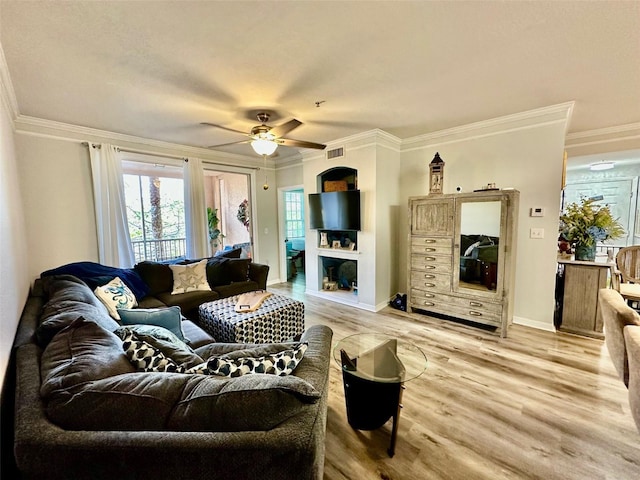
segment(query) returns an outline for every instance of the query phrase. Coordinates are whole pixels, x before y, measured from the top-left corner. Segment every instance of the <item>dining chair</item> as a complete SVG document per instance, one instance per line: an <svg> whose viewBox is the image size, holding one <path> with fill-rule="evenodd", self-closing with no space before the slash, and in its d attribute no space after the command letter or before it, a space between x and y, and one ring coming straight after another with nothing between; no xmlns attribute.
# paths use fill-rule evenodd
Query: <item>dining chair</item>
<svg viewBox="0 0 640 480"><path fill-rule="evenodd" d="M620 293L630 305L640 301L640 244L621 248L616 256L616 264L614 269L612 266L612 287L620 292Z"/></svg>

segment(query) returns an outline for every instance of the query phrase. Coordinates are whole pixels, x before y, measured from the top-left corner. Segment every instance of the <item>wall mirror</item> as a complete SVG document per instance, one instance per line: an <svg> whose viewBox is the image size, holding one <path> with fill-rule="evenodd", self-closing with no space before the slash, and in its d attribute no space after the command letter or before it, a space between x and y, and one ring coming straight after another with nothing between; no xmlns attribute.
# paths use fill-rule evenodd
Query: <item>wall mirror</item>
<svg viewBox="0 0 640 480"><path fill-rule="evenodd" d="M481 201L460 201L457 236L457 245L459 245L459 268L457 269L458 281L454 282L459 290L465 290L469 293L493 296L497 295L501 290L499 276L503 270L500 266L502 246L501 247L502 218L502 201L488 199Z"/></svg>

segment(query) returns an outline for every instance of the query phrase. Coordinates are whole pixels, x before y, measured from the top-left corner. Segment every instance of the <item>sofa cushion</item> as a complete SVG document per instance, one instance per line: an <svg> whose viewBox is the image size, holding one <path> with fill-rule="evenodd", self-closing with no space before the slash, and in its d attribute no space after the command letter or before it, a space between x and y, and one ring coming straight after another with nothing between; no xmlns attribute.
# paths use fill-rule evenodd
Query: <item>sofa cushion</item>
<svg viewBox="0 0 640 480"><path fill-rule="evenodd" d="M176 294L187 293L193 291L209 291L211 289L207 281L206 270L207 259L200 260L201 261L186 265L170 265L173 275L173 283L172 294Z"/></svg>
<svg viewBox="0 0 640 480"><path fill-rule="evenodd" d="M236 248L231 248L227 250L225 250L219 251L215 253L214 257L221 258L240 258L240 257L242 253L242 249L243 248L240 247Z"/></svg>
<svg viewBox="0 0 640 480"><path fill-rule="evenodd" d="M41 284L48 297L48 302L44 305L39 325L36 330L36 338L40 347L45 347L54 336L58 332L73 322L80 316L93 320L107 330L114 331L119 327L118 323L110 317L105 307L83 281L70 275L43 277Z"/></svg>
<svg viewBox="0 0 640 480"><path fill-rule="evenodd" d="M121 320L117 310L122 308L127 309L137 306L137 301L135 295L119 277L116 277L104 285L98 287L93 291L98 298L106 307L111 317L117 320Z"/></svg>
<svg viewBox="0 0 640 480"><path fill-rule="evenodd" d="M303 410L307 404L317 402L321 394L304 380L293 375L280 377L272 375L257 374L231 378L196 375L192 376L196 381L186 383L181 400L176 404L168 423L170 429L182 431L237 431L268 430L275 427Z"/></svg>
<svg viewBox="0 0 640 480"><path fill-rule="evenodd" d="M249 280L249 264L251 263L251 259L245 258L247 259L228 259L228 261L224 263L224 267L226 275L229 281L226 283L239 282L243 282Z"/></svg>
<svg viewBox="0 0 640 480"><path fill-rule="evenodd" d="M217 286L229 284L231 282L227 277L225 266L225 263L230 259L222 257L213 257L207 261L206 272L208 282L211 288L213 288Z"/></svg>
<svg viewBox="0 0 640 480"><path fill-rule="evenodd" d="M215 291L196 291L174 295L170 291L157 294L157 298L166 305L169 306L177 305L181 308L183 315L190 317L191 312L195 311L196 313L200 304L219 299L220 295Z"/></svg>
<svg viewBox="0 0 640 480"><path fill-rule="evenodd" d="M180 307L176 306L169 306L171 307L152 309L143 309L139 308L133 309L120 309L119 314L122 325L154 325L162 327L170 331L178 337L182 341L186 340L182 328L182 317Z"/></svg>
<svg viewBox="0 0 640 480"><path fill-rule="evenodd" d="M219 298L225 298L257 290L261 290L257 282L250 280L240 282L236 282L226 285L222 285L214 287L214 291L218 293Z"/></svg>
<svg viewBox="0 0 640 480"><path fill-rule="evenodd" d="M148 286L150 295L156 295L162 292L170 292L173 288L173 274L169 266L170 265L149 261L144 261L135 265L134 269Z"/></svg>
<svg viewBox="0 0 640 480"><path fill-rule="evenodd" d="M41 389L41 395L46 398L56 393L86 382L97 380L134 371L122 349L122 340L113 333L108 331L96 323L81 316L55 335L42 354L41 365L41 374L43 379Z"/></svg>

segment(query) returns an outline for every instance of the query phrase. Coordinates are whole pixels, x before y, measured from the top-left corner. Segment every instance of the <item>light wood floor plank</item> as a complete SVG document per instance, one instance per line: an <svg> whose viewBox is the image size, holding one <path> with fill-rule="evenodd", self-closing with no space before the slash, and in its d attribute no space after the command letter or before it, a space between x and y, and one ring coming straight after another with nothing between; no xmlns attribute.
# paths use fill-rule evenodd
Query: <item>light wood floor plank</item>
<svg viewBox="0 0 640 480"><path fill-rule="evenodd" d="M391 421L376 431L356 431L347 422L340 366L331 360L329 400L326 443L325 480L503 479L578 480L640 480L640 437L629 410L627 391L614 369L603 341L564 333L551 333L516 325L510 328L508 338L504 339L478 329L448 321L386 308L378 314L304 295L304 285L280 284L269 287L271 291L291 296L305 302L306 325L325 324L334 330L334 343L348 335L364 332L383 332L411 341L425 351L429 365L422 376L406 384L395 456L390 459L386 452L391 434Z"/></svg>

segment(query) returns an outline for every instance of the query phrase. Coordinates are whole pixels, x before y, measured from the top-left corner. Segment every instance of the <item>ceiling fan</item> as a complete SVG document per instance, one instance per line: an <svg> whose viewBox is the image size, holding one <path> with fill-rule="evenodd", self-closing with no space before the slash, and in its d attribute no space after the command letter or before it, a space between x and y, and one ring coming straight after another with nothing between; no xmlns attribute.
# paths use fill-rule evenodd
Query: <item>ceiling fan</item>
<svg viewBox="0 0 640 480"><path fill-rule="evenodd" d="M269 155L273 154L279 145L294 147L318 149L325 149L326 145L306 141L296 140L283 137L303 123L298 120L293 119L280 125L272 127L267 124L271 114L267 112L258 112L257 117L261 124L253 127L249 133L244 132L208 122L202 122L201 124L223 129L248 136L249 138L245 140L217 145L210 146L206 148L214 148L237 144L250 143L254 151L260 155Z"/></svg>

